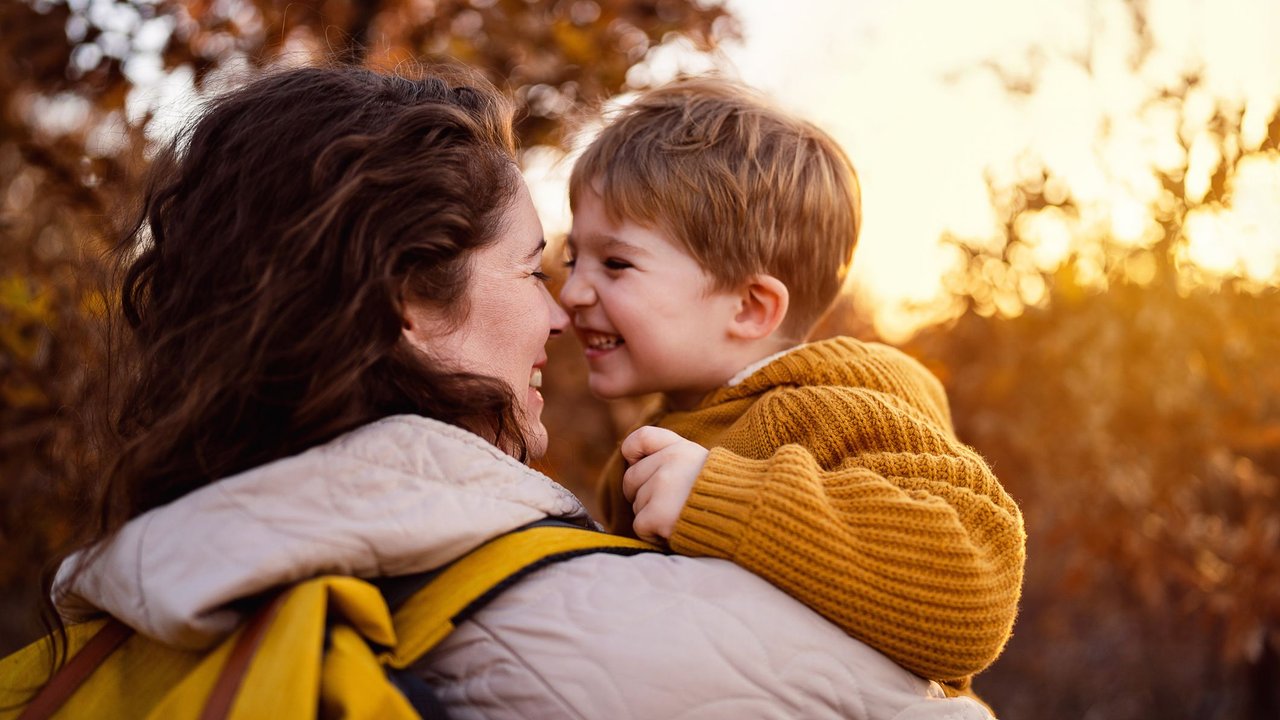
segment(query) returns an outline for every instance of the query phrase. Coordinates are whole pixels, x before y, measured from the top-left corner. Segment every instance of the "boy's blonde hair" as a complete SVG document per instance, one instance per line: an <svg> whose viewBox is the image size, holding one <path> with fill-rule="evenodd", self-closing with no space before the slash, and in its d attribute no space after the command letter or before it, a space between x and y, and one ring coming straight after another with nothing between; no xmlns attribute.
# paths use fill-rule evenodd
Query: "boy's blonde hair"
<svg viewBox="0 0 1280 720"><path fill-rule="evenodd" d="M807 334L835 299L848 271L860 226L860 189L852 163L834 140L816 126L777 109L761 95L741 85L723 79L705 78L679 81L645 93L620 111L576 163L570 179L571 208L586 191L598 193L612 222L629 221L664 230L688 251L720 289L730 289L757 273L773 275L787 286L791 303L781 331L798 339Z"/></svg>

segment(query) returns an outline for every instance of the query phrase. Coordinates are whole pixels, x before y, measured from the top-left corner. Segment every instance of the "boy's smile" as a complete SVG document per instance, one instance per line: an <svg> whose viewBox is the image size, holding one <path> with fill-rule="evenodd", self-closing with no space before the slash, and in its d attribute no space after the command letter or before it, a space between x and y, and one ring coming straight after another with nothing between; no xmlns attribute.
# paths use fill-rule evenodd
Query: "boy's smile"
<svg viewBox="0 0 1280 720"><path fill-rule="evenodd" d="M585 347L587 358L598 357L617 348L626 342L620 336L596 332L585 328L579 328L575 325L578 334Z"/></svg>
<svg viewBox="0 0 1280 720"><path fill-rule="evenodd" d="M738 306L735 295L715 289L711 278L688 253L659 230L627 221L614 222L607 216L602 200L595 192L584 192L576 205L568 246L570 272L559 298L573 319L574 329L583 345L589 368L588 385L595 395L610 399L658 392L666 394L674 406L691 406L741 369L732 353L723 351L728 340L727 328Z"/></svg>

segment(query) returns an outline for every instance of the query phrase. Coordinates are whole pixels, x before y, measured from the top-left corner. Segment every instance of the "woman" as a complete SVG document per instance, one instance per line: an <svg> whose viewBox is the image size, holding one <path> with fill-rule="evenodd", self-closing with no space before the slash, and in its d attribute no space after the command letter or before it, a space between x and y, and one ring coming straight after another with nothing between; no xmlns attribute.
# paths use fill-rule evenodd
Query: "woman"
<svg viewBox="0 0 1280 720"><path fill-rule="evenodd" d="M215 102L158 166L141 225L120 250L128 260L121 301L137 355L119 416L119 450L107 471L98 530L60 570L54 593L63 616L75 619L106 611L148 636L179 647L205 647L237 627L244 598L326 572L385 578L439 567L511 529L545 517L586 520L577 498L521 461L542 455L547 443L538 390L546 340L568 321L543 286L540 223L516 165L510 109L494 89L458 70L413 80L353 69L304 69L269 75ZM416 667L456 717L985 717L972 701L942 699L940 688L910 675L756 577L723 561L651 555L593 555L554 565L523 579L456 631Z"/></svg>

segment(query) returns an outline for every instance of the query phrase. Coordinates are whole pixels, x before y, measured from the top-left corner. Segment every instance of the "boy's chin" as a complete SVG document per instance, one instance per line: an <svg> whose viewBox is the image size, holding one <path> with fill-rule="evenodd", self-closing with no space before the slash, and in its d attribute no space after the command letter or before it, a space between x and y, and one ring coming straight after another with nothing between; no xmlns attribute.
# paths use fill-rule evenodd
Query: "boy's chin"
<svg viewBox="0 0 1280 720"><path fill-rule="evenodd" d="M597 376L593 374L588 377L588 388L594 397L603 400L617 400L635 396L639 393L632 392L623 384L606 377Z"/></svg>

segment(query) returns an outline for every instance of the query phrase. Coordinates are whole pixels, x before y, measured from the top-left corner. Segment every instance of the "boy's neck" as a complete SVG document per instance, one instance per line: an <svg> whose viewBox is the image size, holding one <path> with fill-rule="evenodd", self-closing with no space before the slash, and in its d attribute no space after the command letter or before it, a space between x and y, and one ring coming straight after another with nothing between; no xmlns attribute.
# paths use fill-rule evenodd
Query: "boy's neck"
<svg viewBox="0 0 1280 720"><path fill-rule="evenodd" d="M725 371L713 386L701 389L664 393L663 398L668 409L679 411L691 410L699 405L703 399L716 390L727 386L736 385L752 373L778 357L801 345L800 341L772 339L755 343L731 359L726 357Z"/></svg>
<svg viewBox="0 0 1280 720"><path fill-rule="evenodd" d="M725 386L733 387L743 382L754 373L795 349L800 344L793 344L747 365L736 374L726 381Z"/></svg>

